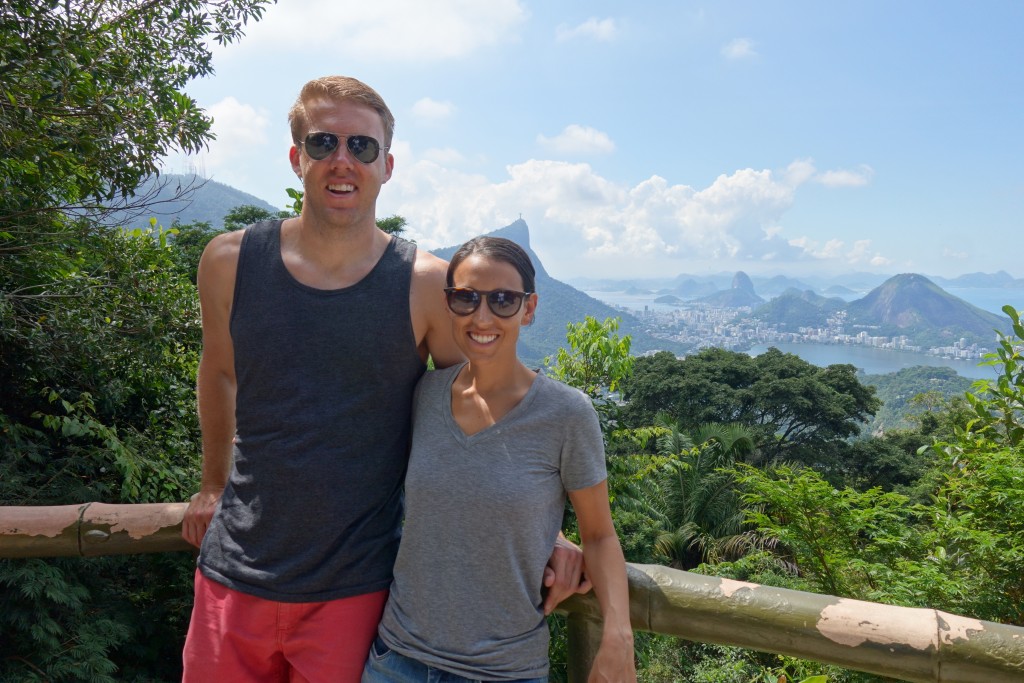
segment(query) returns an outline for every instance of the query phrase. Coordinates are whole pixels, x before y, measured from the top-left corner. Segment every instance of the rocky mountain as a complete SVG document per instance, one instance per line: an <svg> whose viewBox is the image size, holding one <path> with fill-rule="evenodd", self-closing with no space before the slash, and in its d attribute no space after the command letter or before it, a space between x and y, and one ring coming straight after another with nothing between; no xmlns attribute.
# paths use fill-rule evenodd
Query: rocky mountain
<svg viewBox="0 0 1024 683"><path fill-rule="evenodd" d="M850 324L877 328L882 336L901 334L912 336L925 334L951 340L962 337L990 343L994 337L994 329L1006 330L1008 323L1004 318L976 307L944 290L926 277L918 274L901 274L890 278L861 299L850 302L847 306Z"/></svg>
<svg viewBox="0 0 1024 683"><path fill-rule="evenodd" d="M722 290L706 296L700 297L696 301L719 307L737 308L747 306L755 306L764 303L764 299L755 292L753 283L746 273L739 271L734 275L730 289Z"/></svg>
<svg viewBox="0 0 1024 683"><path fill-rule="evenodd" d="M520 219L505 227L487 234L512 240L524 248L532 260L537 273L537 290L539 297L538 313L534 323L522 331L519 342L519 356L530 366L539 366L545 356L554 355L565 343L566 323L582 321L587 314L601 321L609 317L617 317L621 319L619 335L631 335L633 354L641 354L647 351L668 350L681 355L685 350L679 343L652 337L642 322L628 313L615 309L552 277L548 274L540 259L530 246L529 229L525 221ZM458 245L431 251L447 261L454 254Z"/></svg>

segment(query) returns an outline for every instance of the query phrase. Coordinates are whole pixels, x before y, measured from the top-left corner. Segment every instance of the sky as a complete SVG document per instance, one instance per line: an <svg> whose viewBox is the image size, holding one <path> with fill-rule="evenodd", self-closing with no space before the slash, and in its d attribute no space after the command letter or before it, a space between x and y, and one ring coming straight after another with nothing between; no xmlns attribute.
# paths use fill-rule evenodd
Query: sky
<svg viewBox="0 0 1024 683"><path fill-rule="evenodd" d="M956 275L1003 270L1024 279L1024 39L1024 2L1017 0L974 3L928 0L658 2L502 0L278 0L237 44L213 48L215 76L192 82L187 91L213 117L216 139L200 156L167 158L166 172L195 172L283 207L297 182L288 162L287 112L304 81L331 73L357 77L379 91L396 117L394 174L378 199L378 217L399 214L408 220L407 235L425 249L450 246L523 218L530 227L531 245L553 277L668 277L742 270L752 275L824 275L854 272Z"/></svg>

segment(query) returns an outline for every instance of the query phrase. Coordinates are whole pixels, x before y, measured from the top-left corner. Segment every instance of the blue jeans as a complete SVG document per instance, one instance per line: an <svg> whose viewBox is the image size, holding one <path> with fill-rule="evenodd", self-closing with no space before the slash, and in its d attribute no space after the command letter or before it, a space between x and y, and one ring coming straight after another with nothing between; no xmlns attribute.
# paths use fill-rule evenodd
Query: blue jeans
<svg viewBox="0 0 1024 683"><path fill-rule="evenodd" d="M470 679L422 663L391 650L379 636L373 642L361 679L361 683L486 683L480 679ZM547 683L547 677L528 679L520 679L503 683Z"/></svg>

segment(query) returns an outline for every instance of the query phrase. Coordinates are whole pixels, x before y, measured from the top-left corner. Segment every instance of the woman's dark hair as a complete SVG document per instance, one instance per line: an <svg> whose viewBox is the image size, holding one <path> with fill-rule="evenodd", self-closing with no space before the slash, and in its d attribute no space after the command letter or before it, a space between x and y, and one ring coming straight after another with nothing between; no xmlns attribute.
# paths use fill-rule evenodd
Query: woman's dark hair
<svg viewBox="0 0 1024 683"><path fill-rule="evenodd" d="M520 273L525 293L535 293L535 269L529 257L523 248L514 242L505 238L489 236L480 236L465 242L456 252L450 260L446 278L447 286L451 287L454 283L453 276L456 269L467 257L477 255L512 265Z"/></svg>

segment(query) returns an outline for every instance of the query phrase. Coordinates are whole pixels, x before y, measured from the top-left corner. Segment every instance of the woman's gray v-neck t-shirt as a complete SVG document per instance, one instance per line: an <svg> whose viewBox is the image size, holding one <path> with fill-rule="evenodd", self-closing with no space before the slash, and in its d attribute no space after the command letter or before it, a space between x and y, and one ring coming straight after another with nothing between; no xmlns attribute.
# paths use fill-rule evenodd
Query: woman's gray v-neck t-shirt
<svg viewBox="0 0 1024 683"><path fill-rule="evenodd" d="M566 492L591 487L607 478L599 421L590 401L581 391L539 374L523 400L497 423L468 437L454 420L451 408L451 387L462 366L426 373L417 387L413 407L413 441L405 487L406 520L394 572L394 581L379 631L389 648L422 662L469 678L504 680L547 676L548 666L548 631L542 605L543 572L562 525Z"/></svg>

